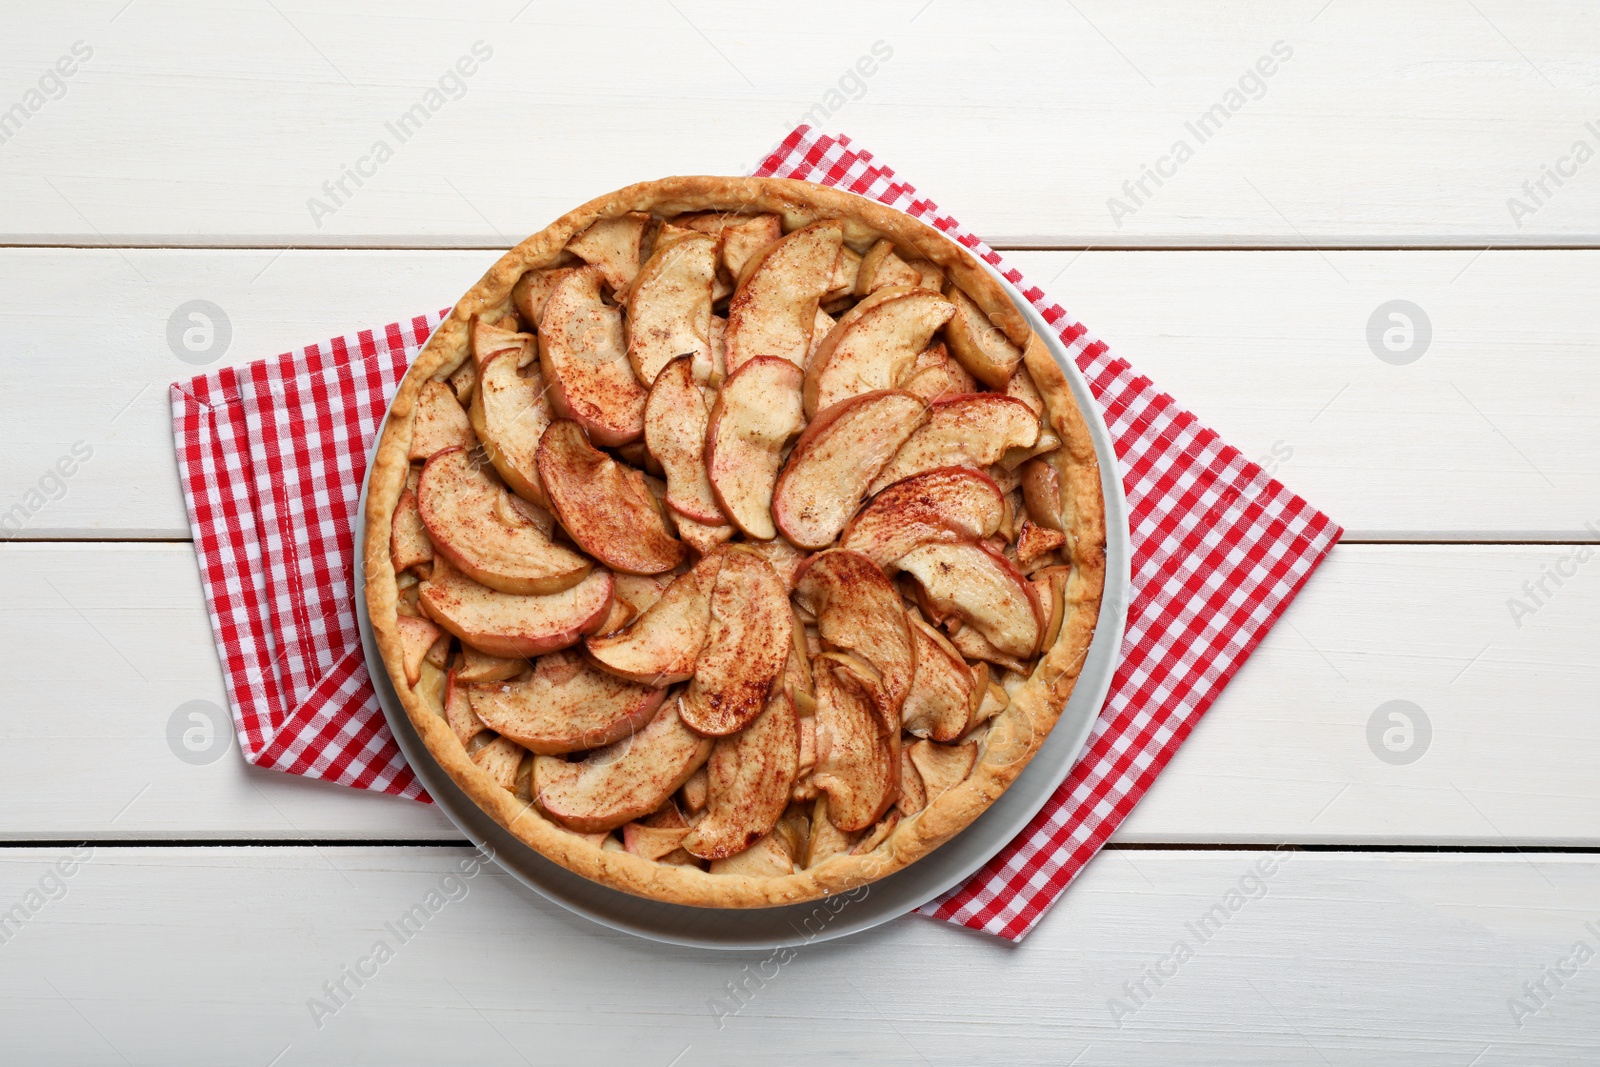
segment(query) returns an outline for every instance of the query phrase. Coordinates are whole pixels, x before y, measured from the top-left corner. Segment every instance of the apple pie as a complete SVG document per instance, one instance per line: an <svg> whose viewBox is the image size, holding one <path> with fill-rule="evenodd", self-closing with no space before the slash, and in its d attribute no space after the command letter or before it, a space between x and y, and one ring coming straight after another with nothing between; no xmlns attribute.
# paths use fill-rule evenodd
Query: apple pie
<svg viewBox="0 0 1600 1067"><path fill-rule="evenodd" d="M769 907L834 894L906 867L963 829L1005 790L1038 750L1073 690L1097 621L1104 580L1105 516L1094 446L1063 373L994 278L964 249L928 226L867 199L792 180L682 177L636 184L582 206L506 253L452 310L400 384L375 454L366 513L366 599L383 660L411 720L435 760L476 803L531 848L589 879L648 898L707 907Z"/></svg>

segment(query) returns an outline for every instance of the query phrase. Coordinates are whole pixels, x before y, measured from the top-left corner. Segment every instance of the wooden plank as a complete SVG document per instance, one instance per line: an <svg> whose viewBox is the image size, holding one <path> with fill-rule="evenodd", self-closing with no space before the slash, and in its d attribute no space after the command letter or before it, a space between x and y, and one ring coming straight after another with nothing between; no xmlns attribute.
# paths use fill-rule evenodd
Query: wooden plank
<svg viewBox="0 0 1600 1067"><path fill-rule="evenodd" d="M1589 295L1600 282L1600 253L1583 251L1491 252L1254 252L1015 253L1017 264L1126 357L1251 457L1269 462L1285 482L1342 522L1356 539L1593 539L1600 517L1600 426L1600 350L1586 317ZM495 253L419 251L77 250L0 249L0 280L10 297L0 316L9 343L0 355L7 382L0 415L12 429L10 461L0 473L0 516L31 499L40 506L20 520L27 537L185 537L189 534L173 465L167 384L205 369L179 359L168 341L169 317L189 300L208 300L222 308L232 337L213 365L240 363L446 305L492 263ZM1390 299L1410 299L1427 315L1433 339L1417 361L1400 367L1380 360L1368 345L1367 322ZM79 441L94 452L60 491L48 472Z"/></svg>
<svg viewBox="0 0 1600 1067"><path fill-rule="evenodd" d="M319 245L499 245L612 188L667 173L742 173L798 121L849 133L992 241L1016 245L1542 245L1596 242L1600 182L1571 156L1576 141L1600 145L1587 92L1600 70L1600 27L1581 10L1550 0L1444 6L1347 0L1285 8L1268 0L1126 7L1101 0L1059 6L1039 0L993 12L956 4L826 5L799 22L781 3L625 3L611 7L603 30L563 9L472 0L438 13L358 3L231 5L225 20L201 0L135 5L81 1L32 7L8 28L11 97L34 112L8 128L0 239L8 242ZM69 80L24 95L79 40L93 53ZM439 82L480 41L494 53L469 78ZM424 120L402 132L401 116L420 104ZM1556 186L1545 167L1568 173ZM359 187L343 173L364 169Z"/></svg>
<svg viewBox="0 0 1600 1067"><path fill-rule="evenodd" d="M1429 1066L1590 1063L1600 1054L1593 1024L1600 1007L1592 961L1573 964L1577 944L1596 952L1600 860L1593 856L1388 855L1210 851L1102 854L1020 948L912 916L845 941L801 946L788 954L720 953L655 944L598 927L534 896L494 868L473 869L466 848L101 848L87 856L54 849L7 849L0 856L0 901L43 901L25 922L9 927L0 986L0 1019L16 1062L177 1063L198 1057L229 1063L412 1062L722 1064L764 1062L774 1046L801 1047L816 1061L900 1064L1413 1064ZM1510 1005L1538 980L1551 992L1516 1016ZM56 898L28 897L46 879Z"/></svg>
<svg viewBox="0 0 1600 1067"><path fill-rule="evenodd" d="M1600 636L1600 563L1585 563L1531 613L1513 621L1506 604L1569 550L1549 547L1345 546L1338 549L1212 709L1117 837L1126 842L1283 842L1597 845L1600 822L1600 724L1591 713L1600 667L1592 653ZM226 703L188 545L10 545L0 547L9 593L0 603L0 645L10 650L0 675L17 710L0 729L0 777L11 785L0 831L7 840L455 837L433 808L247 769L234 752L204 767L184 762L167 731L180 708L195 700ZM1373 742L1369 725L1380 708L1397 699L1414 703L1411 764L1386 763L1382 734L1405 727L1383 711Z"/></svg>

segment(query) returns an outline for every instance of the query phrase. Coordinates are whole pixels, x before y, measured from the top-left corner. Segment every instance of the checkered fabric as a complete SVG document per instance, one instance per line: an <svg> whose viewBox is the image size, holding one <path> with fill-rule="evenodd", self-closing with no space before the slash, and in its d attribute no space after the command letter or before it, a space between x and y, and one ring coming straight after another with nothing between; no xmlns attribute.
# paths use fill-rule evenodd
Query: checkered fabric
<svg viewBox="0 0 1600 1067"><path fill-rule="evenodd" d="M1133 555L1127 630L1111 692L1086 748L1067 780L1028 826L967 883L922 909L922 913L1020 941L1115 830L1343 532L1340 528L1207 429L948 215L843 136L829 137L800 126L763 161L756 173L815 181L876 199L936 227L1003 272L1060 336L1089 383L1113 437L1129 505ZM244 753L252 763L426 800L382 720L361 655L352 602L352 521L370 442L400 376L439 317L434 314L172 386L178 458L216 640Z"/></svg>

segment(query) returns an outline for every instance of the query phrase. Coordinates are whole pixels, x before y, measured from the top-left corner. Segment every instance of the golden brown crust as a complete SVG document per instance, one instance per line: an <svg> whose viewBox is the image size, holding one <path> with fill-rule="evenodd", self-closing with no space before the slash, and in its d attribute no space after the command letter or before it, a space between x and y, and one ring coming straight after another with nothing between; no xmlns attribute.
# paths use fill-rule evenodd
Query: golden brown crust
<svg viewBox="0 0 1600 1067"><path fill-rule="evenodd" d="M1010 785L1043 743L1073 690L1097 622L1105 577L1105 518L1095 446L1063 372L994 277L964 249L923 223L871 200L805 182L783 179L676 177L629 186L577 208L504 254L458 303L427 344L398 388L370 470L364 551L368 610L384 663L413 725L438 763L473 801L530 847L575 872L619 890L663 901L706 907L766 907L801 902L847 890L905 867L963 830ZM413 408L424 381L445 379L468 358L470 321L478 314L494 320L510 309L512 287L527 269L557 266L568 241L598 218L639 210L665 215L711 210L779 213L787 231L824 217L843 220L846 244L861 253L885 236L908 258L927 259L964 290L1024 352L1024 361L1045 403L1046 415L1065 445L1050 457L1060 472L1072 573L1061 634L990 726L976 765L966 779L913 816L901 819L880 845L863 855L842 854L790 875L763 877L709 873L694 867L665 864L599 846L556 824L474 764L421 684L415 692L405 685L396 624L399 588L387 552L391 517L406 480Z"/></svg>

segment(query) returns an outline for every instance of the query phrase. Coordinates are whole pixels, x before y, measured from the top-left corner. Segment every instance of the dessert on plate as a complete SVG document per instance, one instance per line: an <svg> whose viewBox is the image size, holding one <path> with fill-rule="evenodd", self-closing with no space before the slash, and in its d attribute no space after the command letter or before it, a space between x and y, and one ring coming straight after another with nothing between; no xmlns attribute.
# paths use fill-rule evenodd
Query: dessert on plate
<svg viewBox="0 0 1600 1067"><path fill-rule="evenodd" d="M1105 525L1095 449L1062 370L989 272L962 247L913 218L853 195L793 180L683 177L636 184L583 205L505 254L442 322L397 389L370 471L363 553L369 614L388 674L429 753L473 801L531 848L598 883L657 900L708 907L763 907L803 901L858 886L908 866L966 827L1006 789L1038 750L1071 693L1094 631L1104 585Z"/></svg>

